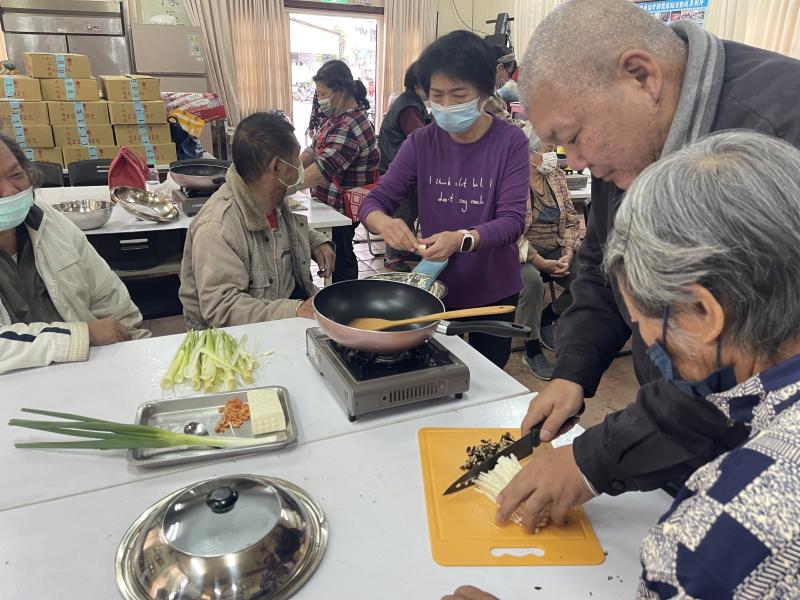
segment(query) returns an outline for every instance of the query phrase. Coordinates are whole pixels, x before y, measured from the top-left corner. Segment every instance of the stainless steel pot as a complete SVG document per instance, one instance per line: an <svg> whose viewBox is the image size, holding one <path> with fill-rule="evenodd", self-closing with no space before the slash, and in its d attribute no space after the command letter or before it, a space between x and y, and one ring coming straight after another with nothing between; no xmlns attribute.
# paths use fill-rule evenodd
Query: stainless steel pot
<svg viewBox="0 0 800 600"><path fill-rule="evenodd" d="M235 475L206 480L186 487L162 499L146 511L130 528L121 541L116 558L116 576L118 586L125 600L251 600L273 600L288 598L304 584L320 563L327 543L327 524L321 508L299 487L281 479L251 475Z"/></svg>
<svg viewBox="0 0 800 600"><path fill-rule="evenodd" d="M110 201L106 200L89 200L83 199L81 200L66 201L54 204L53 207L84 231L95 229L101 227L107 223L111 217L114 204Z"/></svg>

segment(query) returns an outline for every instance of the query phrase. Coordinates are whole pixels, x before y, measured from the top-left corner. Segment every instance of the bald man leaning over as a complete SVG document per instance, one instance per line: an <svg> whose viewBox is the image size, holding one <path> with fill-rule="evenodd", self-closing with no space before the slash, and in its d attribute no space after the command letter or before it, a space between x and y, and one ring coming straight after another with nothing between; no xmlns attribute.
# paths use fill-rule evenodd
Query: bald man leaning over
<svg viewBox="0 0 800 600"><path fill-rule="evenodd" d="M649 490L689 476L696 468L740 443L747 436L744 427L732 425L717 409L697 398L719 383L696 387L664 379L650 360L636 328L632 327L618 290L601 269L604 248L622 195L641 171L650 164L713 131L744 128L776 136L800 148L800 61L748 46L719 39L685 20L666 26L627 0L570 0L549 14L535 31L522 61L521 94L537 133L545 143L565 146L570 166L592 170L592 209L587 236L580 250L581 271L572 288L574 302L557 324L557 363L552 381L532 403L521 428L525 431L544 419L542 439L551 440L596 390L601 377L632 333L635 371L641 387L635 402L579 436L573 444L533 459L503 493L498 519L507 518L521 502L529 523L541 508L552 503L551 516L559 521L570 507L585 502L596 493L619 494L627 490ZM753 189L753 211L759 211L759 190ZM692 198L674 197L673 202L691 202ZM710 181L708 185L725 185L725 181Z"/></svg>

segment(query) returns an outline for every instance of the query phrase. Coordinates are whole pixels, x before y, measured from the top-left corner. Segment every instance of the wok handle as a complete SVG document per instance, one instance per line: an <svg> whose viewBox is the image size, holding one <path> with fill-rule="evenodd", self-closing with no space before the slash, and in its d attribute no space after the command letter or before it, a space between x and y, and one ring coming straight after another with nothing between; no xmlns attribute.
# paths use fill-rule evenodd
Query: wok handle
<svg viewBox="0 0 800 600"><path fill-rule="evenodd" d="M514 323L502 321L483 321L459 322L441 321L437 328L437 332L446 335L461 335L467 333L483 333L500 337L523 337L528 335L531 331L530 327Z"/></svg>

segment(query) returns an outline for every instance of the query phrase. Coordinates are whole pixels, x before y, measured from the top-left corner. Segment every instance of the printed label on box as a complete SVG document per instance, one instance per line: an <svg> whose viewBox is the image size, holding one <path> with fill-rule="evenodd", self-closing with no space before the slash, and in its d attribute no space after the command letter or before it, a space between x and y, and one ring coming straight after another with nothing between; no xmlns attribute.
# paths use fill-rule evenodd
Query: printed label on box
<svg viewBox="0 0 800 600"><path fill-rule="evenodd" d="M143 104L139 100L134 103L134 109L136 116L137 122L141 125L145 123L146 119Z"/></svg>
<svg viewBox="0 0 800 600"><path fill-rule="evenodd" d="M77 126L78 136L80 140L80 145L89 145L90 141L88 135L85 123L78 123Z"/></svg>
<svg viewBox="0 0 800 600"><path fill-rule="evenodd" d="M56 73L58 78L66 78L66 71L65 58L63 54L55 54L56 64Z"/></svg>
<svg viewBox="0 0 800 600"><path fill-rule="evenodd" d="M85 111L83 102L79 102L74 105L76 119L76 123L80 125L86 123L85 116Z"/></svg>
<svg viewBox="0 0 800 600"><path fill-rule="evenodd" d="M131 90L131 95L134 101L141 101L138 83L134 78L129 81L130 92Z"/></svg>
<svg viewBox="0 0 800 600"><path fill-rule="evenodd" d="M75 81L71 79L65 79L64 83L66 96L68 100L72 101L76 100L76 96Z"/></svg>
<svg viewBox="0 0 800 600"><path fill-rule="evenodd" d="M146 154L147 162L150 166L156 166L156 157L153 145L145 142L144 146Z"/></svg>
<svg viewBox="0 0 800 600"><path fill-rule="evenodd" d="M94 146L88 146L88 151L89 157L92 161L98 159L98 152L96 147Z"/></svg>
<svg viewBox="0 0 800 600"><path fill-rule="evenodd" d="M142 142L147 145L150 142L148 133L148 129L146 125L140 124L139 124L138 128Z"/></svg>
<svg viewBox="0 0 800 600"><path fill-rule="evenodd" d="M4 93L6 98L11 98L15 96L15 86L13 78L4 78Z"/></svg>

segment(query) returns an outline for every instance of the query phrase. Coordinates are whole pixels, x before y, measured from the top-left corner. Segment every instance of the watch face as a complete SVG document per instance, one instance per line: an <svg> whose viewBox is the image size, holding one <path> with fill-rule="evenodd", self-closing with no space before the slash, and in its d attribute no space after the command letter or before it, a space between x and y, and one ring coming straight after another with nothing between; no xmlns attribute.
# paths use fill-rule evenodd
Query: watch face
<svg viewBox="0 0 800 600"><path fill-rule="evenodd" d="M470 252L472 249L474 241L471 235L465 235L462 240L461 248L461 252Z"/></svg>

